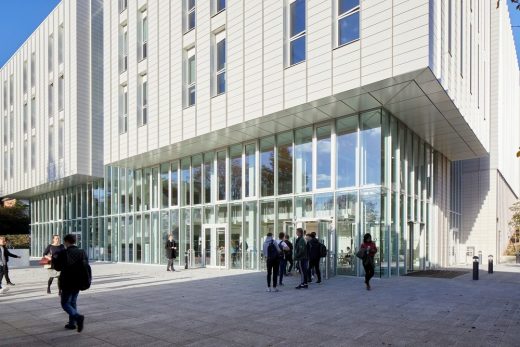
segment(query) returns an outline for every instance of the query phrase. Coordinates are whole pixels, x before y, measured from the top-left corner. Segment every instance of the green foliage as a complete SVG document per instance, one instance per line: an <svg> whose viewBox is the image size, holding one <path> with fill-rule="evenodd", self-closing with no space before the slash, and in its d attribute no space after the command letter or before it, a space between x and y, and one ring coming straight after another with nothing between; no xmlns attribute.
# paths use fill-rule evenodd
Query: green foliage
<svg viewBox="0 0 520 347"><path fill-rule="evenodd" d="M8 241L8 246L17 249L29 249L30 247L30 235L26 234L22 235L5 235Z"/></svg>
<svg viewBox="0 0 520 347"><path fill-rule="evenodd" d="M513 204L510 208L510 209L513 213L513 214L509 223L510 226L515 230L520 230L520 201L517 201L517 202Z"/></svg>
<svg viewBox="0 0 520 347"><path fill-rule="evenodd" d="M0 207L0 235L13 234L11 235L28 234L30 231L30 218L28 212L28 206L18 201L14 207Z"/></svg>

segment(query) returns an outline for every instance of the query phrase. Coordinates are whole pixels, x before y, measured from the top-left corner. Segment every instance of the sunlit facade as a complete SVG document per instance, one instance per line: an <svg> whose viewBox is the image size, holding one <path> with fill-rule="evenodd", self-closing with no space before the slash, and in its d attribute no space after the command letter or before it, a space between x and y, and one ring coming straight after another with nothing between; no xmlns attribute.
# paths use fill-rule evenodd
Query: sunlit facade
<svg viewBox="0 0 520 347"><path fill-rule="evenodd" d="M49 38L37 46L36 100L41 100L42 115L35 115L39 126L16 137L11 129L25 129L14 114L23 114L26 97L21 93L24 59L0 69L1 128L4 144L0 162L3 184L0 195L26 199L31 202L31 254L38 256L54 234L75 233L92 260L152 264L165 264L164 243L170 232L179 244L178 266L262 270L261 245L267 232L294 234L297 227L316 232L329 251L322 261L328 277L339 275L361 276L363 269L354 257L364 233L371 233L379 247L375 269L381 277L464 263L468 254L501 254L506 214L496 215L495 231L489 231L495 217L487 213L518 197L520 167L507 160L508 151L516 151L519 144L518 70L511 32L505 29L509 20L506 6L497 9L488 1L417 0L400 3L334 0L316 3L306 0L222 1L64 0L49 20ZM65 48L64 75L74 67L81 85L70 93L56 82L62 64L44 64L56 37ZM23 153L34 135L37 154L35 168L25 172L15 153ZM70 32L87 26L85 43L68 49ZM78 26L69 25L63 11L89 19ZM64 172L58 176L50 163L55 148ZM63 102L54 100L54 83L65 91ZM65 136L54 138L55 128L64 129ZM62 113L54 116L55 102ZM11 88L11 75L18 87Z"/></svg>

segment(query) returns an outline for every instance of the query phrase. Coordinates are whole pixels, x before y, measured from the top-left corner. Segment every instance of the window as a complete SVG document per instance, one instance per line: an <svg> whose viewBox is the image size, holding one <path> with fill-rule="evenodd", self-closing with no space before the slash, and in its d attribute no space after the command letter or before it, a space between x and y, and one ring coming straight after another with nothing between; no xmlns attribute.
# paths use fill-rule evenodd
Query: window
<svg viewBox="0 0 520 347"><path fill-rule="evenodd" d="M360 11L359 0L338 0L337 34L338 38L338 46L346 44L359 39L360 37Z"/></svg>
<svg viewBox="0 0 520 347"><path fill-rule="evenodd" d="M14 75L12 74L10 75L9 84L10 87L9 94L10 105L13 106L14 102Z"/></svg>
<svg viewBox="0 0 520 347"><path fill-rule="evenodd" d="M185 18L186 24L186 30L184 31L188 31L194 28L196 24L195 8L196 2L195 0L185 0L186 2L186 20Z"/></svg>
<svg viewBox="0 0 520 347"><path fill-rule="evenodd" d="M3 87L3 107L4 113L6 113L8 108L8 87L7 80L4 80Z"/></svg>
<svg viewBox="0 0 520 347"><path fill-rule="evenodd" d="M53 105L54 100L53 89L53 85L51 82L48 87L48 116L51 117L52 117L54 112Z"/></svg>
<svg viewBox="0 0 520 347"><path fill-rule="evenodd" d="M27 134L28 130L28 104L26 103L24 103L23 108L23 133L26 134Z"/></svg>
<svg viewBox="0 0 520 347"><path fill-rule="evenodd" d="M245 146L245 197L252 197L256 195L255 185L256 183L256 144L249 144Z"/></svg>
<svg viewBox="0 0 520 347"><path fill-rule="evenodd" d="M186 53L185 78L186 84L185 88L186 102L187 107L194 105L196 101L196 67L195 48L190 48Z"/></svg>
<svg viewBox="0 0 520 347"><path fill-rule="evenodd" d="M36 165L36 141L35 136L31 136L31 168L34 169Z"/></svg>
<svg viewBox="0 0 520 347"><path fill-rule="evenodd" d="M128 5L128 0L119 0L119 12L122 12L127 9Z"/></svg>
<svg viewBox="0 0 520 347"><path fill-rule="evenodd" d="M222 93L225 93L226 89L226 35L225 30L215 34L215 54L214 58L215 74L215 91L214 95L218 95Z"/></svg>
<svg viewBox="0 0 520 347"><path fill-rule="evenodd" d="M448 51L451 56L452 52L452 29L453 31L452 24L452 0L448 0Z"/></svg>
<svg viewBox="0 0 520 347"><path fill-rule="evenodd" d="M213 14L217 14L222 11L225 10L226 6L226 0L213 0Z"/></svg>
<svg viewBox="0 0 520 347"><path fill-rule="evenodd" d="M30 64L31 64L30 68L31 78L31 88L34 88L35 86L36 64L35 66L35 52L32 52L31 55L31 60Z"/></svg>
<svg viewBox="0 0 520 347"><path fill-rule="evenodd" d="M312 166L313 162L312 153L312 147L313 127L306 127L308 128L296 129L295 134L294 162L295 168L295 192L298 193L308 192L312 191Z"/></svg>
<svg viewBox="0 0 520 347"><path fill-rule="evenodd" d="M35 113L36 111L36 107L35 103L36 103L34 96L31 100L31 128L33 128L33 130L36 126L36 117Z"/></svg>
<svg viewBox="0 0 520 347"><path fill-rule="evenodd" d="M23 172L26 173L27 173L28 163L29 160L28 155L28 143L27 139L25 139L23 145Z"/></svg>
<svg viewBox="0 0 520 347"><path fill-rule="evenodd" d="M226 200L227 195L226 192L226 151L219 151L221 152L217 152L217 187L218 191L217 198L219 200Z"/></svg>
<svg viewBox="0 0 520 347"><path fill-rule="evenodd" d="M148 100L147 91L147 77L148 76L144 75L140 77L139 92L138 99L139 97L138 110L138 126L146 125L147 123L147 98Z"/></svg>
<svg viewBox="0 0 520 347"><path fill-rule="evenodd" d="M140 60L147 58L147 49L148 31L148 27L147 12L148 11L144 10L140 13L140 19L141 17L139 28L139 33L138 42L140 43L138 48L139 50L138 55Z"/></svg>
<svg viewBox="0 0 520 347"><path fill-rule="evenodd" d="M49 164L53 163L54 161L54 133L53 135L54 130L53 126L50 126L48 130L48 160Z"/></svg>
<svg viewBox="0 0 520 347"><path fill-rule="evenodd" d="M53 35L52 33L49 37L48 46L48 72L51 73L52 73L53 69L53 46L54 44Z"/></svg>
<svg viewBox="0 0 520 347"><path fill-rule="evenodd" d="M28 77L28 73L27 68L28 70L28 65L27 60L24 60L23 65L23 93L26 94L27 92L27 87L28 83L27 79Z"/></svg>
<svg viewBox="0 0 520 347"><path fill-rule="evenodd" d="M5 148L8 144L8 119L7 115L4 115L3 118L3 142Z"/></svg>
<svg viewBox="0 0 520 347"><path fill-rule="evenodd" d="M316 128L316 132L317 143L316 168L316 189L326 188L330 188L332 180L331 177L332 158L331 143L331 125L327 125Z"/></svg>
<svg viewBox="0 0 520 347"><path fill-rule="evenodd" d="M119 116L119 133L122 134L126 133L128 128L128 86L121 86L120 89L120 93Z"/></svg>
<svg viewBox="0 0 520 347"><path fill-rule="evenodd" d="M128 65L128 25L124 25L120 27L120 36L119 49L120 63L119 65L120 69L120 73L127 71Z"/></svg>
<svg viewBox="0 0 520 347"><path fill-rule="evenodd" d="M58 144L58 157L59 159L63 159L64 157L64 121L62 120L59 121Z"/></svg>
<svg viewBox="0 0 520 347"><path fill-rule="evenodd" d="M305 36L306 34L306 0L291 0L289 6L290 6L289 15L289 65L293 65L305 60L306 56Z"/></svg>
<svg viewBox="0 0 520 347"><path fill-rule="evenodd" d="M58 62L59 64L63 64L64 60L64 27L62 23L59 27L58 36Z"/></svg>
<svg viewBox="0 0 520 347"><path fill-rule="evenodd" d="M59 111L63 111L64 107L64 77L65 76L61 75L58 81L58 101Z"/></svg>

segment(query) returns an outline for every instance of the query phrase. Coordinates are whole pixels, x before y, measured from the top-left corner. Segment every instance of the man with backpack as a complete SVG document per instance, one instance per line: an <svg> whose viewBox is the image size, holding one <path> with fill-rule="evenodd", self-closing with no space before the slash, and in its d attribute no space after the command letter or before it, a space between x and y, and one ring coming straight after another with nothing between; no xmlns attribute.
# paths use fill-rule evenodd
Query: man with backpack
<svg viewBox="0 0 520 347"><path fill-rule="evenodd" d="M277 285L278 274L281 252L278 244L273 238L273 234L269 232L264 242L263 247L263 255L266 260L267 270L267 287L266 291L271 293L271 276L272 274L273 290L274 292L278 292Z"/></svg>
<svg viewBox="0 0 520 347"><path fill-rule="evenodd" d="M301 279L301 283L295 288L297 289L308 288L307 280L308 256L307 251L306 242L303 236L303 228L297 228L296 232L297 238L295 242L294 249L294 260L298 262L300 271Z"/></svg>
<svg viewBox="0 0 520 347"><path fill-rule="evenodd" d="M316 235L313 231L310 235L310 240L308 241L309 255L309 261L308 278L309 282L312 282L311 277L311 272L314 268L317 278L317 284L321 283L321 274L319 264L320 266L321 248L321 244L316 237Z"/></svg>
<svg viewBox="0 0 520 347"><path fill-rule="evenodd" d="M90 267L88 264L88 258L84 250L80 249L75 245L76 241L76 236L69 234L64 237L64 243L65 249L54 255L52 260L54 267L57 271L61 271L59 279L59 287L61 291L61 305L64 311L69 314L69 323L64 327L67 329L75 329L79 332L83 331L84 321L84 316L77 311L76 301L80 290L84 290L90 287L91 276Z"/></svg>
<svg viewBox="0 0 520 347"><path fill-rule="evenodd" d="M291 251L290 250L288 246L284 241L285 233L280 231L279 236L278 245L281 251L279 265L279 285L283 287L283 277L286 273L286 265L287 261L286 258L286 254Z"/></svg>
<svg viewBox="0 0 520 347"><path fill-rule="evenodd" d="M289 265L289 268L285 274L285 275L289 276L293 276L291 272L293 267L293 246L291 242L289 240L289 235L287 234L286 233L284 241L287 246L288 246L289 250L290 251L285 252L285 257L286 263L290 264Z"/></svg>

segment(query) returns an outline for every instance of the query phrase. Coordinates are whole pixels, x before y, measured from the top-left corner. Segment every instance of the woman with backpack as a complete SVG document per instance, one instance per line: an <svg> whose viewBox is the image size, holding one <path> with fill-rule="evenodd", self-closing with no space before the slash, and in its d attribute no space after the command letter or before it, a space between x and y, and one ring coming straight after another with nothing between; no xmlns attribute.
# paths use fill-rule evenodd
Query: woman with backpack
<svg viewBox="0 0 520 347"><path fill-rule="evenodd" d="M375 243L371 240L371 234L366 233L363 238L363 242L360 247L360 251L362 251L363 255L362 262L363 260L363 265L365 272L365 279L366 289L369 290L371 289L369 281L374 275L374 257L377 252L377 248Z"/></svg>

